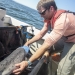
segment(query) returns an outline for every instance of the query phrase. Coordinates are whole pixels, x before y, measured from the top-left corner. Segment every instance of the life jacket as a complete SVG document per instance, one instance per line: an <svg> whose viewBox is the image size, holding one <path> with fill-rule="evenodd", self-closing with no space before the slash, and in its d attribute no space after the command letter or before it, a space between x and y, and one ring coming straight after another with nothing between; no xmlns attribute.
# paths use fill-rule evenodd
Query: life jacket
<svg viewBox="0 0 75 75"><path fill-rule="evenodd" d="M54 16L51 20L52 29L54 26L54 24L57 18L63 13L73 13L75 16L75 12L73 12L65 10L57 10Z"/></svg>
<svg viewBox="0 0 75 75"><path fill-rule="evenodd" d="M57 10L55 14L52 18L50 22L51 24L52 30L54 28L54 24L57 18L63 13L73 13L75 16L75 12L68 11L64 10ZM70 35L66 36L67 40L68 38L69 37L75 35L75 34Z"/></svg>
<svg viewBox="0 0 75 75"><path fill-rule="evenodd" d="M52 28L54 28L54 24L56 20L61 14L66 12L66 10L57 10L55 14L52 18L51 20L51 24Z"/></svg>

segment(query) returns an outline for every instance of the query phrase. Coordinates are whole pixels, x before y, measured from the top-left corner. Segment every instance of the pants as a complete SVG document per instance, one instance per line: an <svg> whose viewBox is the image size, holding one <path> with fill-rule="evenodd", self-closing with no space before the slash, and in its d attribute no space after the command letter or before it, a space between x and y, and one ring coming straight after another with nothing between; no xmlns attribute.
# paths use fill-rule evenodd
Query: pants
<svg viewBox="0 0 75 75"><path fill-rule="evenodd" d="M65 42L63 51L61 55L61 59L59 63L58 68L57 75L73 75L71 74L70 74L72 69L75 64L75 44L73 43L66 43Z"/></svg>

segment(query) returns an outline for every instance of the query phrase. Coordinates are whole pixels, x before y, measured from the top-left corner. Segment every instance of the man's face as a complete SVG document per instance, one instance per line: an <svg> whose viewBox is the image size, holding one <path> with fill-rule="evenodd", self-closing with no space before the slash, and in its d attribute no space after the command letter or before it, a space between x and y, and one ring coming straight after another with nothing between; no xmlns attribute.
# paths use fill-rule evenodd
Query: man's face
<svg viewBox="0 0 75 75"><path fill-rule="evenodd" d="M45 9L45 8L41 6L39 10L38 11L42 18L43 17L45 19L50 20L52 16L51 14L52 14L50 10L51 9Z"/></svg>
<svg viewBox="0 0 75 75"><path fill-rule="evenodd" d="M42 7L41 7L39 11L40 16L41 15L45 15L47 10L48 9L46 9Z"/></svg>

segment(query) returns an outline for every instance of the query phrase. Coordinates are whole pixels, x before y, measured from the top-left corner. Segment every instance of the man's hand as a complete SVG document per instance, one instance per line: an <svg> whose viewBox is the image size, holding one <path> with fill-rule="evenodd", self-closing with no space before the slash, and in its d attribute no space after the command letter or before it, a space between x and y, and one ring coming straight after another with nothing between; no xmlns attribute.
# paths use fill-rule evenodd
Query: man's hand
<svg viewBox="0 0 75 75"><path fill-rule="evenodd" d="M25 46L20 47L23 48L26 52L27 53L28 53L30 49L29 47L24 45Z"/></svg>
<svg viewBox="0 0 75 75"><path fill-rule="evenodd" d="M43 54L47 57L49 56L49 52L47 51Z"/></svg>
<svg viewBox="0 0 75 75"><path fill-rule="evenodd" d="M20 74L28 65L28 62L26 61L22 61L21 63L15 64L16 68L17 69L13 70L13 73L16 75Z"/></svg>

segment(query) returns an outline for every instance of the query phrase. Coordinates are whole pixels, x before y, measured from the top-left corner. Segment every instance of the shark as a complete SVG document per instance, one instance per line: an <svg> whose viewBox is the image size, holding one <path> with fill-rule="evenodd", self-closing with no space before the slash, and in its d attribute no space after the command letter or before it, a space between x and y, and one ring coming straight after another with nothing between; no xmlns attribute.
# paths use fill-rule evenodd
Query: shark
<svg viewBox="0 0 75 75"><path fill-rule="evenodd" d="M24 49L20 47L15 50L8 56L3 60L0 62L0 75L9 75L14 71L12 70L16 69L15 64L22 62L24 59L25 61L25 57L26 53Z"/></svg>

